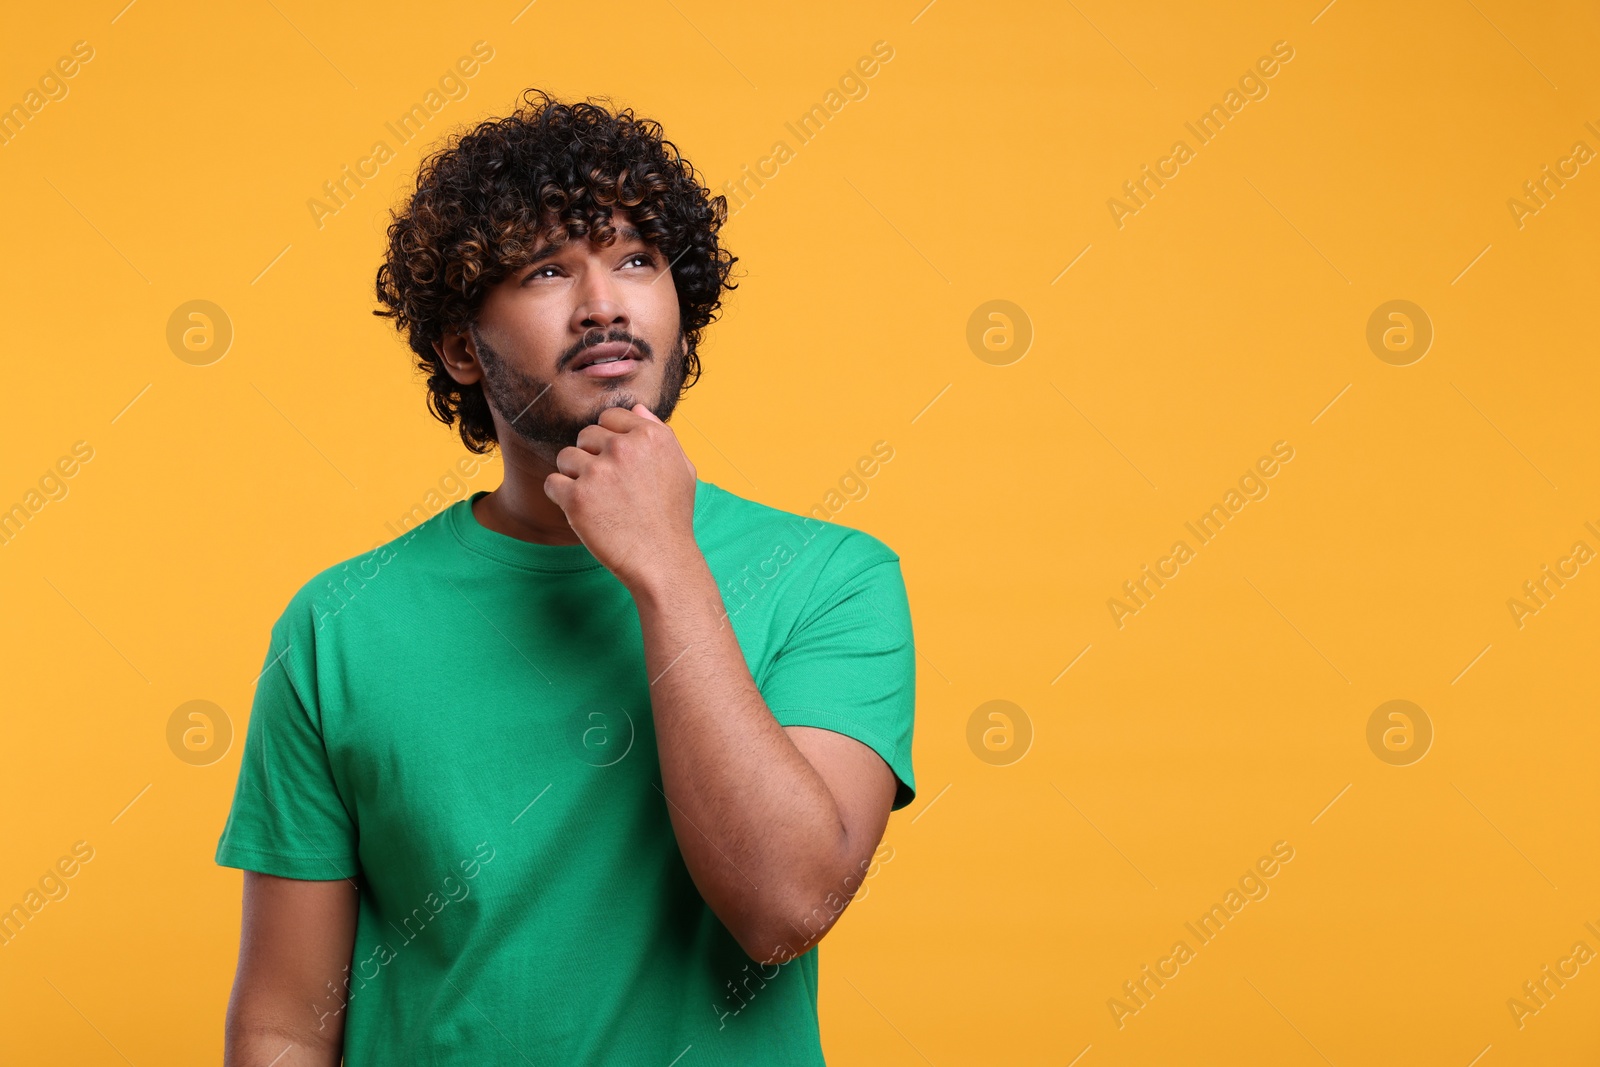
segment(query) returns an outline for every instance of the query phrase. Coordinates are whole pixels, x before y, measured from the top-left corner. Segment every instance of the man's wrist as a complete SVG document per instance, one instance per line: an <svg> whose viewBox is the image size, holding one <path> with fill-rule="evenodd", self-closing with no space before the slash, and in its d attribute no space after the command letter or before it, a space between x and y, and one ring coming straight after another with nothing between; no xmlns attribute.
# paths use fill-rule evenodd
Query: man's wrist
<svg viewBox="0 0 1600 1067"><path fill-rule="evenodd" d="M662 554L650 561L647 569L624 583L641 608L662 606L690 595L695 595L698 589L707 586L715 588L715 580L703 555L696 544L691 542L688 546Z"/></svg>

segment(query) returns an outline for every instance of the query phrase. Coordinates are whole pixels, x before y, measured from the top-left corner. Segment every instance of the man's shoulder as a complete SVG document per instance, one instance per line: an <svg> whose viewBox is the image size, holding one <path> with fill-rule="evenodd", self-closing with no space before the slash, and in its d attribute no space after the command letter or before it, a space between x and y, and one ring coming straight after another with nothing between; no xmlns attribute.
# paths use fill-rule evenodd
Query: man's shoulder
<svg viewBox="0 0 1600 1067"><path fill-rule="evenodd" d="M788 511L740 495L702 479L701 488L710 494L695 533L703 551L737 567L741 561L748 564L774 557L787 569L792 562L797 570L825 574L841 581L879 563L899 563L899 555L883 540L864 530L823 519L813 514Z"/></svg>
<svg viewBox="0 0 1600 1067"><path fill-rule="evenodd" d="M387 595L404 595L410 587L400 576L446 534L450 508L446 508L426 520L359 553L345 557L317 571L294 591L273 627L274 635L287 639L299 634L313 634L338 615L364 601L369 603L383 599Z"/></svg>

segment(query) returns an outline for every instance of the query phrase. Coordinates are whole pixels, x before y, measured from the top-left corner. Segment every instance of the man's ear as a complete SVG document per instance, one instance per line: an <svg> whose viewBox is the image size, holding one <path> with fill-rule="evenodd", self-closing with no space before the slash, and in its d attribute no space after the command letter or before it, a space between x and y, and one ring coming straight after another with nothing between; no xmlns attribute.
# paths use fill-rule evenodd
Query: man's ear
<svg viewBox="0 0 1600 1067"><path fill-rule="evenodd" d="M468 385L480 382L483 376L482 367L476 356L475 346L468 334L445 331L441 340L432 342L432 346L442 361L447 372L457 384Z"/></svg>

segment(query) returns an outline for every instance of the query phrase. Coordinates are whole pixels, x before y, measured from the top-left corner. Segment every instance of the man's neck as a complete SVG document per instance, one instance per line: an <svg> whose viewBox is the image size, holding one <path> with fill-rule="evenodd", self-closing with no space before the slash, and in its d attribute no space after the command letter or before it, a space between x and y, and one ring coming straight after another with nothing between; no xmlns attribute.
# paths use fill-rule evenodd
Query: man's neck
<svg viewBox="0 0 1600 1067"><path fill-rule="evenodd" d="M517 539L534 543L556 545L582 544L581 540L573 530L561 508L544 493L543 484L548 475L557 472L553 456L560 448L549 446L549 458L534 452L524 442L517 442L508 447L502 446L504 476L501 486L479 498L473 505L473 516L483 527Z"/></svg>

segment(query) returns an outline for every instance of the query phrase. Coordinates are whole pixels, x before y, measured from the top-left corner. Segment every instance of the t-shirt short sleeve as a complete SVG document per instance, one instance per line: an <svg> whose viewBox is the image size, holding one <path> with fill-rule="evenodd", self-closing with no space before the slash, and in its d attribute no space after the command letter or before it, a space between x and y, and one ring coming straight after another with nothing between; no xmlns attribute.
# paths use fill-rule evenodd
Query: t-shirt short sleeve
<svg viewBox="0 0 1600 1067"><path fill-rule="evenodd" d="M314 642L310 626L293 626L295 603L273 628L263 672L257 682L234 799L214 857L219 865L296 879L329 880L352 877L359 871L356 825L336 786L324 741L320 710L316 703Z"/></svg>
<svg viewBox="0 0 1600 1067"><path fill-rule="evenodd" d="M776 656L759 690L779 725L821 727L849 736L872 748L888 764L898 780L892 811L909 805L916 795L911 756L914 719L916 665L910 610L898 557L871 536L854 532L824 565L796 626Z"/></svg>

